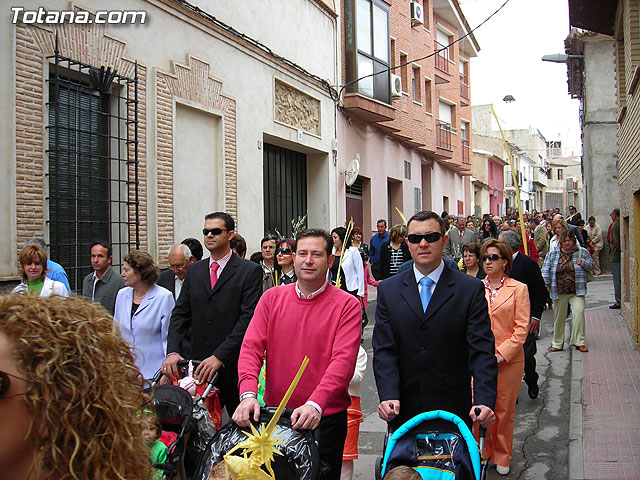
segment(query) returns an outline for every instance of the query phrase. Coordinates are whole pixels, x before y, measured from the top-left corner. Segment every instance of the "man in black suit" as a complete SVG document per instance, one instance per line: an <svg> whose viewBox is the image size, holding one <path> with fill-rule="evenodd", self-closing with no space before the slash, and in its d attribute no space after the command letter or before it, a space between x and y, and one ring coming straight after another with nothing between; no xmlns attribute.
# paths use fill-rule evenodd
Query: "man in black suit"
<svg viewBox="0 0 640 480"><path fill-rule="evenodd" d="M409 220L407 240L414 263L413 268L383 281L379 284L373 341L374 355L373 365L380 402L378 415L394 429L421 412L440 409L455 413L470 425L475 419L488 428L495 420L494 410L497 391L497 366L494 337L492 332L484 286L479 280L445 267L442 257L445 228L442 219L433 212L424 211L416 214ZM472 406L471 383L473 375L474 405ZM476 418L475 408L480 408L481 412Z"/></svg>
<svg viewBox="0 0 640 480"><path fill-rule="evenodd" d="M187 271L184 282L170 321L167 343L167 356L162 366L164 375L177 379L177 362L182 359L187 347L185 343L191 330L191 358L202 361L194 374L199 380L207 381L221 368L221 373L217 384L228 413L232 415L239 402L237 364L240 348L244 335L262 291L262 275L260 266L237 256L230 250L230 241L233 237L235 225L233 218L224 212L215 212L206 216L203 232L205 246L210 253L210 258L193 263Z"/></svg>
<svg viewBox="0 0 640 480"><path fill-rule="evenodd" d="M160 273L156 284L165 288L172 293L175 301L177 301L189 266L197 260L192 254L191 251L187 245L181 243L173 246L169 251L168 257L170 268Z"/></svg>
<svg viewBox="0 0 640 480"><path fill-rule="evenodd" d="M527 285L530 303L530 320L527 338L523 346L525 359L524 380L528 387L528 394L531 399L536 399L539 393L538 378L535 356L537 349L535 337L540 325L540 321L547 299L548 293L538 264L527 255L519 254L518 250L522 243L520 235L513 231L502 231L499 238L503 240L511 247L513 254L513 265L509 274L511 278Z"/></svg>

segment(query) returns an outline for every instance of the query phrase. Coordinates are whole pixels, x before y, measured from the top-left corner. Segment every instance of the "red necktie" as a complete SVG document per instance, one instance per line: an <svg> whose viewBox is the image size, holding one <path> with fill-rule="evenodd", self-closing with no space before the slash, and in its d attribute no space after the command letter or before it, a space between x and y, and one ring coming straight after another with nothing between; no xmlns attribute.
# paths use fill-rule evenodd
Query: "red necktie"
<svg viewBox="0 0 640 480"><path fill-rule="evenodd" d="M462 239L463 235L463 231L460 231L460 239Z"/></svg>
<svg viewBox="0 0 640 480"><path fill-rule="evenodd" d="M611 243L611 231L613 224L614 223L610 224L608 228L607 241L609 243Z"/></svg>
<svg viewBox="0 0 640 480"><path fill-rule="evenodd" d="M211 264L211 272L210 277L211 289L213 290L218 278L217 271L219 267L219 265L216 261Z"/></svg>

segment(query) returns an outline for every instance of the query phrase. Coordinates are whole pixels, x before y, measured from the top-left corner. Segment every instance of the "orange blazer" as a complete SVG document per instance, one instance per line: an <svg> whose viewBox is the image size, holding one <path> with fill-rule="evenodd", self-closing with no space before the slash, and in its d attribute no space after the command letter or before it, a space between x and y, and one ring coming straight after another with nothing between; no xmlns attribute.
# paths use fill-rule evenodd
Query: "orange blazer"
<svg viewBox="0 0 640 480"><path fill-rule="evenodd" d="M495 339L496 353L500 353L507 363L524 362L523 345L527 337L530 318L530 304L527 286L507 276L503 285L500 289L493 305L488 307L491 321L491 326ZM485 295L489 304L489 292L485 287Z"/></svg>

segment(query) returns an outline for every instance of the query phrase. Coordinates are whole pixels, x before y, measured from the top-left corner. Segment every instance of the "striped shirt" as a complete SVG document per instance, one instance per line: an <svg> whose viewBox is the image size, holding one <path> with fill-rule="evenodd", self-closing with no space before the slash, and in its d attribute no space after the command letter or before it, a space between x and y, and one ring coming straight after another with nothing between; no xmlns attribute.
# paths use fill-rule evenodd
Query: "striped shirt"
<svg viewBox="0 0 640 480"><path fill-rule="evenodd" d="M403 253L401 248L395 249L390 245L388 246L390 253L390 267L389 269L390 273L390 277L396 274L400 265L403 263Z"/></svg>

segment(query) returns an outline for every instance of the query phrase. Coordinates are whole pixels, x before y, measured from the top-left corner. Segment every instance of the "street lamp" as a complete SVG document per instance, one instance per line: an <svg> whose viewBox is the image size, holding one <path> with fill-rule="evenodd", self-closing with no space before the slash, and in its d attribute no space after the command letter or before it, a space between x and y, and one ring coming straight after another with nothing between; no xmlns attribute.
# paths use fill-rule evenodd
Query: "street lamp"
<svg viewBox="0 0 640 480"><path fill-rule="evenodd" d="M550 62L555 63L567 63L568 60L574 58L579 58L581 59L585 57L582 55L576 55L557 53L559 54L551 54L542 56L542 61Z"/></svg>

